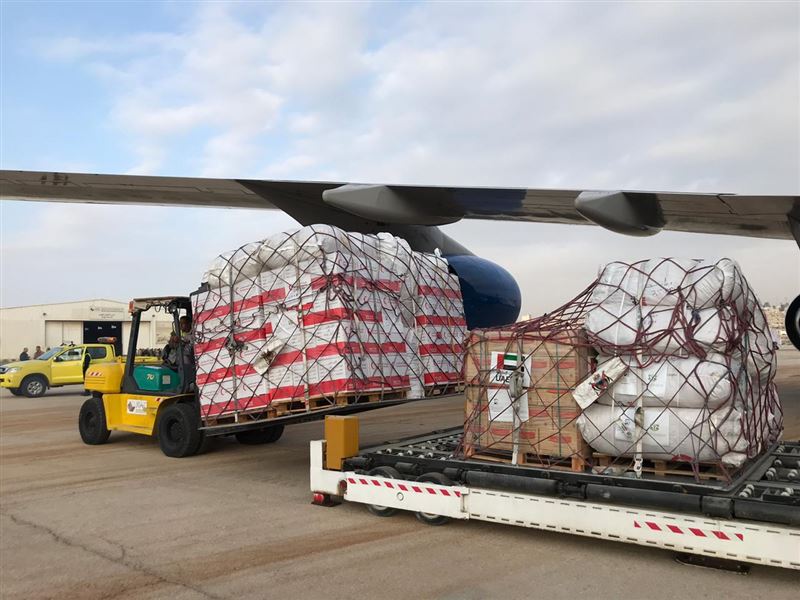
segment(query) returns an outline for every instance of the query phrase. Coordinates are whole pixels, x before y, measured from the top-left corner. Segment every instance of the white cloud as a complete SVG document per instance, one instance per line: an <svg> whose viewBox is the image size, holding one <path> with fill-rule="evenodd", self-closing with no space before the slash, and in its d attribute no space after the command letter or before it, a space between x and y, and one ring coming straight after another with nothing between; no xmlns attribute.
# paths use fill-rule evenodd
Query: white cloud
<svg viewBox="0 0 800 600"><path fill-rule="evenodd" d="M308 171L314 169L317 163L318 158L307 155L294 155L284 160L270 164L264 172L263 176L270 179L290 179L292 174L302 171Z"/></svg>
<svg viewBox="0 0 800 600"><path fill-rule="evenodd" d="M206 3L189 19L186 31L173 34L138 33L119 39L102 38L90 40L67 37L47 42L42 53L45 58L62 61L77 61L107 82L114 102L110 117L115 127L130 139L142 162L133 170L157 172L169 161L157 148L199 129L209 130L208 141L199 153L204 176L253 169L262 137L273 130L286 100L326 103L341 102L353 75L363 70L361 48L366 29L359 21L364 10L356 5L271 6L267 13L254 20L239 19L233 5ZM307 132L314 127L315 115L307 114L295 118L294 129Z"/></svg>
<svg viewBox="0 0 800 600"><path fill-rule="evenodd" d="M382 20L382 6L313 4L252 6L212 3L201 5L179 34L138 33L120 41L56 39L54 47L80 48L63 54L105 65L117 90L113 120L139 147L154 148L192 132L203 131L209 140L198 152L203 174L260 176L275 171L274 163L297 165L288 175L309 178L332 172L350 180L508 185L538 185L552 181L574 186L650 187L687 189L699 183L726 180L734 191L783 191L798 184L798 49L797 6L662 5L411 5ZM760 151L777 158L782 177L764 182L744 166ZM167 170L171 157L148 153L144 162L153 172ZM672 160L682 167L665 175Z"/></svg>
<svg viewBox="0 0 800 600"><path fill-rule="evenodd" d="M35 204L29 212L29 224L20 228L10 214L32 206L25 203L4 201L0 206L0 235L2 239L0 306L53 302L94 297L109 297L121 300L151 295L188 294L200 284L202 274L214 257L223 251L297 225L290 217L277 211L263 211L71 204Z"/></svg>

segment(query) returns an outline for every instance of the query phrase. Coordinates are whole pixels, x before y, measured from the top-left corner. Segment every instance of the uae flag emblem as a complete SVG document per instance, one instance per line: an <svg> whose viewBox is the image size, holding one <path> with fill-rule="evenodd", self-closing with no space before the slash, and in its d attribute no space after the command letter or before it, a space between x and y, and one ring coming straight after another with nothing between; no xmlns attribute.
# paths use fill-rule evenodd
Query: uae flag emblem
<svg viewBox="0 0 800 600"><path fill-rule="evenodd" d="M517 368L519 361L519 356L514 353L497 353L496 360L495 368L499 370L513 370Z"/></svg>

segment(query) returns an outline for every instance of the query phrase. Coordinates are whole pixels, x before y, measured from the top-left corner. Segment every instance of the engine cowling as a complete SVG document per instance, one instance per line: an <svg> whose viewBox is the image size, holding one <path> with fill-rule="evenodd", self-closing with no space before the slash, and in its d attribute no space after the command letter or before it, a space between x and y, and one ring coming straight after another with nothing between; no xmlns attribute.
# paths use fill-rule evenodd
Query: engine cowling
<svg viewBox="0 0 800 600"><path fill-rule="evenodd" d="M515 322L519 315L521 307L521 294L519 286L513 276L502 267L486 259L472 255L455 255L446 257L454 273L458 276L462 294L468 329L500 326Z"/></svg>
<svg viewBox="0 0 800 600"><path fill-rule="evenodd" d="M792 344L800 351L800 296L797 296L787 309L785 317L785 324L787 335Z"/></svg>

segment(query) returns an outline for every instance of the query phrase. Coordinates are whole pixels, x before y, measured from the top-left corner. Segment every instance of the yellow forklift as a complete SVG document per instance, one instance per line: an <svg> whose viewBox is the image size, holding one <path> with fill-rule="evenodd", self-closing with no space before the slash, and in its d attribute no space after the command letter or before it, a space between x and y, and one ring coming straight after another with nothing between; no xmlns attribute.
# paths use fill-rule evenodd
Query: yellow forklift
<svg viewBox="0 0 800 600"><path fill-rule="evenodd" d="M132 318L127 360L90 365L85 377L85 387L92 395L81 407L79 417L79 432L84 443L92 445L102 444L108 441L111 431L125 431L151 436L156 435L163 454L172 457L187 457L199 452L206 435L234 435L239 442L245 444L261 444L276 442L283 433L284 425L259 422L238 424L237 427L206 432L202 428L195 376L194 358L190 342L180 335L180 317L192 317L190 297L171 296L136 299L129 304ZM172 347L163 349L162 360L154 363L141 363L133 360L139 350L138 339L143 315L151 310L164 311L172 315L173 325Z"/></svg>

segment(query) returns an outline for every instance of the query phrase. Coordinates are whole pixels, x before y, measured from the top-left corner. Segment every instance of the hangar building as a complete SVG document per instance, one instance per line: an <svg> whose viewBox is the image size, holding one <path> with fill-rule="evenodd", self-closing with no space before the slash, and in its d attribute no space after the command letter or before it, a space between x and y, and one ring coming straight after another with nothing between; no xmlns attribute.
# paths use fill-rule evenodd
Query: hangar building
<svg viewBox="0 0 800 600"><path fill-rule="evenodd" d="M40 345L43 349L71 342L76 344L94 342L100 337L112 336L117 338L117 353L126 353L130 328L130 315L128 311L128 303L105 299L93 299L79 301L18 307L0 308L0 360L16 360L24 347L28 347L31 357L36 346ZM144 314L140 327L138 348L161 348L167 343L172 325L171 317L168 313L151 311Z"/></svg>

